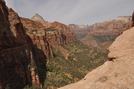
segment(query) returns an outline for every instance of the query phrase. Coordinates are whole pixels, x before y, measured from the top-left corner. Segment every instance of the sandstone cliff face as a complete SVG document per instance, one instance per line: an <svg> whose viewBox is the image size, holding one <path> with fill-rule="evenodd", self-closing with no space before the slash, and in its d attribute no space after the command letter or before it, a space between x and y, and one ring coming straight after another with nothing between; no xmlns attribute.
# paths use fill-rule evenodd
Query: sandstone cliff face
<svg viewBox="0 0 134 89"><path fill-rule="evenodd" d="M0 31L0 77L0 89L6 89L4 88L15 89L21 89L24 85L31 84L34 86L38 87L42 87L41 81L40 72L38 72L38 69L42 67L44 68L46 64L48 58L53 57L52 47L53 49L59 45L64 45L73 41L76 40L73 30L69 29L66 25L56 22L49 24L49 28L46 29L46 28L42 19L43 25L41 22L35 21L29 20L31 19L20 18L17 13L12 10L7 8L4 1L0 0L0 16L1 14L0 21L1 19L0 26L1 30ZM57 30L51 31L50 28L55 29ZM45 76L45 74L42 75Z"/></svg>
<svg viewBox="0 0 134 89"><path fill-rule="evenodd" d="M118 37L116 39L113 43L108 49L110 52L108 56L109 56L110 59L111 57L111 61L108 61L106 62L101 66L87 74L82 80L76 83L68 85L64 87L58 89L134 89L134 68L133 70L134 64L134 54L133 56L134 51L133 47L134 41L133 43L134 37L133 32L134 34L134 28L133 28L126 31Z"/></svg>
<svg viewBox="0 0 134 89"><path fill-rule="evenodd" d="M32 19L33 21L41 23L46 29L45 28L46 34L46 36L50 45L53 47L51 48L57 48L59 45L62 46L72 42L76 40L76 37L73 30L69 28L65 25L56 21L54 22L49 22L42 20L44 19L41 20L42 17L36 14L32 17L31 21Z"/></svg>
<svg viewBox="0 0 134 89"><path fill-rule="evenodd" d="M48 29L46 29L48 39L53 48L59 47L58 46L58 45L62 46L72 42L76 40L76 37L73 30L68 28L67 26L58 22L55 22L51 23L51 24Z"/></svg>
<svg viewBox="0 0 134 89"><path fill-rule="evenodd" d="M40 78L37 70L38 66L42 66L39 64L38 63L42 61L40 61L37 53L38 53L36 49L34 48L36 47L33 43L30 38L26 33L23 28L23 26L21 22L19 17L16 12L15 12L11 9L10 8L8 12L8 8L5 6L5 2L2 0L0 0L0 21L1 19L0 26L0 60L0 89L6 89L4 88L15 89L19 89L23 87L25 85L29 83L32 83L33 86L41 87ZM44 57L43 59L45 59L45 54ZM37 49L41 51L43 50ZM45 60L44 63L42 64L45 64Z"/></svg>
<svg viewBox="0 0 134 89"><path fill-rule="evenodd" d="M36 47L35 49L36 49L38 53L37 53L39 57L39 59L43 61L41 62L40 60L41 64L43 62L45 62L44 59L44 58L47 59L54 56L53 55L52 49L48 42L46 34L45 28L41 23L33 21L29 19L21 18L22 23L26 31L26 32L31 39L33 43ZM42 52L43 52L43 54L39 53ZM45 54L45 58L44 56ZM43 51L40 51L41 50Z"/></svg>

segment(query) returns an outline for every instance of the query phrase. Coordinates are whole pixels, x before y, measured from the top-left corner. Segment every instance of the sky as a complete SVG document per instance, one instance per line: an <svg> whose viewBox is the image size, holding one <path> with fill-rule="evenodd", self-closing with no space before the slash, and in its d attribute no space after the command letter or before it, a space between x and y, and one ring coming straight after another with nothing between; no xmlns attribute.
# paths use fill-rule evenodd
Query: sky
<svg viewBox="0 0 134 89"><path fill-rule="evenodd" d="M5 0L6 1L6 5L10 8L13 8L19 15L21 17L29 18L29 19L33 17L33 15L37 13L43 17L45 21L54 22L52 21L57 21L63 23L67 25L69 24L84 25L91 25L95 23L107 21L108 20L117 18L119 16L131 16L134 10L134 0Z"/></svg>

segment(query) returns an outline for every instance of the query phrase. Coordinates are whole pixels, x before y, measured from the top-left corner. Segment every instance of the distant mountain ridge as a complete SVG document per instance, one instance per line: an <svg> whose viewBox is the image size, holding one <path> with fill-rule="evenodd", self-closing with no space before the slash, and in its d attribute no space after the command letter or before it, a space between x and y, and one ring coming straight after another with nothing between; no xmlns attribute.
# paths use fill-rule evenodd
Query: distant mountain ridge
<svg viewBox="0 0 134 89"><path fill-rule="evenodd" d="M100 23L96 23L92 25L88 26L89 25L83 26L85 25L80 26L82 25L77 25L71 24L73 25L67 25L71 28L74 29L75 32L78 39L82 42L87 45L89 45L101 48L104 52L104 49L106 52L106 48L114 41L114 39L124 31L129 28L131 28L131 26L129 26L130 21L131 23L132 17L133 16L120 16L115 19L111 20L110 20Z"/></svg>
<svg viewBox="0 0 134 89"><path fill-rule="evenodd" d="M88 33L89 32L94 31L92 32L99 30L105 30L120 29L125 29L126 28L125 25L128 25L126 24L132 20L131 16L120 16L116 18L117 19L109 20L104 22L98 23L96 23L92 25L81 25L69 24L68 27L72 28L72 30L73 28L77 36L77 34L83 34L87 35ZM99 29L100 28L102 29Z"/></svg>

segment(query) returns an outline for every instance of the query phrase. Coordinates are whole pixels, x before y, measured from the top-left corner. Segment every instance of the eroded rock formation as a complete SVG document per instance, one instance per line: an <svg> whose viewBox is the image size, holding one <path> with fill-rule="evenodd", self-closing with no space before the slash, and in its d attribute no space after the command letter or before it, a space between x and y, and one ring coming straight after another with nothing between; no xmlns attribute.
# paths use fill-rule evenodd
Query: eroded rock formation
<svg viewBox="0 0 134 89"><path fill-rule="evenodd" d="M1 19L0 25L1 29L0 30L1 31L0 34L0 89L4 89L8 87L8 88L13 89L19 89L30 82L35 86L40 87L41 87L40 81L39 77L35 77L39 75L38 74L36 62L38 59L38 58L33 48L34 46L30 39L28 37L23 29L23 26L17 13L15 12L11 9L10 8L8 12L8 8L5 6L5 2L2 0L0 0L0 6L1 4L0 11L0 21ZM31 68L35 68L34 69L31 73ZM36 74L34 75L36 76L32 76L32 73ZM33 80L34 78L34 82Z"/></svg>
<svg viewBox="0 0 134 89"><path fill-rule="evenodd" d="M31 21L32 19L33 21L41 23L46 29L45 28L47 38L49 42L49 43L52 47L53 48L57 48L59 44L61 46L62 46L72 42L76 40L76 37L73 30L69 28L65 25L56 21L54 22L50 22L44 21L42 17L40 15L36 14L32 17Z"/></svg>
<svg viewBox="0 0 134 89"><path fill-rule="evenodd" d="M101 66L87 74L82 80L76 83L68 85L64 87L58 89L134 89L134 68L133 70L134 64L134 54L133 56L134 50L134 33L134 28L132 28L124 32L118 37L116 39L113 43L108 49L110 51L109 55L108 55L111 60L106 62Z"/></svg>

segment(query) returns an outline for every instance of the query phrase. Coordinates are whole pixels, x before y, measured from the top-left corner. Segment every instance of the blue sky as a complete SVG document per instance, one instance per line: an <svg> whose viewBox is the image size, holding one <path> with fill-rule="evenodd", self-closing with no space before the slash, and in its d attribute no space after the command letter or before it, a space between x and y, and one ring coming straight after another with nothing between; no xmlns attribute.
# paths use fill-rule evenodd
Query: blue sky
<svg viewBox="0 0 134 89"><path fill-rule="evenodd" d="M108 20L117 18L119 16L130 16L134 10L134 0L5 0L7 5L9 8L13 8L19 15L19 16L27 18L32 18L32 17L36 12L44 18L44 20L51 22L56 21L63 23L67 25L69 24L86 25L90 25L99 22L107 21Z"/></svg>

